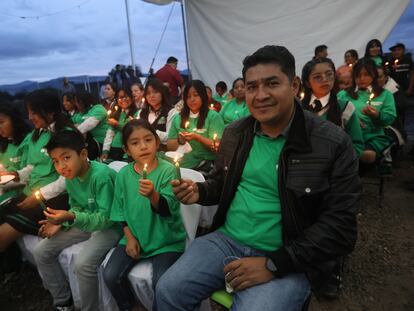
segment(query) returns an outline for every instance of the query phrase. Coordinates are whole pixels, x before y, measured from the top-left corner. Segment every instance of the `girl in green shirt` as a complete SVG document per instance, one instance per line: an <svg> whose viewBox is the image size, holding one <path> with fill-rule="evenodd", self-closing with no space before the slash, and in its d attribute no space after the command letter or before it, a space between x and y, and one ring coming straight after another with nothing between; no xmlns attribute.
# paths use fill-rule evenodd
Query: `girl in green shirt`
<svg viewBox="0 0 414 311"><path fill-rule="evenodd" d="M26 150L24 140L30 131L30 128L18 111L12 108L11 103L5 103L0 106L0 162L1 170L0 175L5 175L9 171L15 171L20 169L22 164L22 157ZM7 199L20 193L21 191L21 187L7 190L5 185L3 189L3 193L0 197L0 203ZM3 208L0 204L0 210Z"/></svg>
<svg viewBox="0 0 414 311"><path fill-rule="evenodd" d="M107 160L108 158L112 160L122 160L124 155L124 151L122 148L122 140L121 136L124 125L129 121L137 116L137 107L133 104L132 95L130 90L125 88L121 88L117 94L117 104L115 107L114 111L112 111L107 122L109 125L104 142L103 147L103 153L101 157L103 161Z"/></svg>
<svg viewBox="0 0 414 311"><path fill-rule="evenodd" d="M310 111L324 119L330 121L345 130L350 137L355 151L359 157L362 153L364 149L364 143L359 122L354 105L352 103L344 101L338 101L336 96L338 88L335 77L335 68L334 63L329 59L324 58L320 59L314 59L306 63L302 71L302 81L304 88L304 96L302 103L304 109Z"/></svg>
<svg viewBox="0 0 414 311"><path fill-rule="evenodd" d="M355 107L362 131L365 147L360 161L367 163L372 163L384 156L383 152L390 146L392 142L391 138L385 135L384 128L393 123L396 117L396 109L393 95L378 84L378 73L374 61L368 58L363 58L358 61L353 69L353 82L351 87L338 93L338 98L340 101L351 102Z"/></svg>
<svg viewBox="0 0 414 311"><path fill-rule="evenodd" d="M367 43L364 57L372 59L377 67L378 67L382 66L384 62L383 59L383 55L382 46L381 42L377 39L372 39Z"/></svg>
<svg viewBox="0 0 414 311"><path fill-rule="evenodd" d="M147 258L151 260L153 268L152 284L154 289L161 275L177 260L184 250L186 235L180 215L180 205L172 190L171 180L177 179L176 168L170 163L156 156L160 141L155 129L146 121L142 119L134 119L125 125L122 132L122 140L126 152L134 161L121 169L117 175L114 191L115 195L111 211L110 220L121 222L123 228L124 236L112 254L104 270L104 278L107 285L117 303L120 310L132 310L135 301L128 283L128 273L140 259Z"/></svg>
<svg viewBox="0 0 414 311"><path fill-rule="evenodd" d="M167 149L174 152L179 146L188 142L193 150L185 154L180 164L186 168L190 168L206 172L210 171L213 162L217 151L224 128L224 124L222 118L216 111L209 109L207 95L204 83L199 80L194 80L188 82L184 90L184 106L179 115L174 118L168 137Z"/></svg>
<svg viewBox="0 0 414 311"><path fill-rule="evenodd" d="M65 190L64 178L60 178L54 167L45 147L49 141L52 134L61 130L71 128L76 130L71 122L65 115L62 110L58 95L55 91L47 89L40 89L28 94L25 99L26 105L28 111L29 119L33 124L35 129L25 138L26 150L23 154L22 160L21 169L7 173L15 175L16 180L26 184L21 195L13 198L5 208L5 213L4 222L0 227L0 252L5 250L11 243L24 234L32 234L37 235L39 227L39 221L45 218L40 201L45 201L44 205L56 209L68 209L68 198L67 194L62 194Z"/></svg>
<svg viewBox="0 0 414 311"><path fill-rule="evenodd" d="M224 105L220 111L220 115L222 116L225 126L227 126L234 121L247 116L251 114L246 104L245 99L245 89L244 80L241 78L237 78L233 83L232 87L234 95L234 98L229 101Z"/></svg>

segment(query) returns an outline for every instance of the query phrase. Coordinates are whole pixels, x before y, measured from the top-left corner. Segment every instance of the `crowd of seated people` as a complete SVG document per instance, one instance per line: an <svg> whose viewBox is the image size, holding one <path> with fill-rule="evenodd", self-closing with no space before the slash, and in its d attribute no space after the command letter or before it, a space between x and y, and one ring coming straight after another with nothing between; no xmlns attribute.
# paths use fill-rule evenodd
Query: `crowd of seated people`
<svg viewBox="0 0 414 311"><path fill-rule="evenodd" d="M330 260L336 263L352 250L356 237L355 212L359 194L358 164L379 164L390 160L389 148L399 142L387 129L391 127L402 135L396 137L405 140L405 115L406 95L411 95L414 87L414 69L411 58L401 43L391 47L391 55L383 54L381 42L375 39L368 41L364 57L359 59L355 50L345 51L345 64L336 69L324 45L317 47L314 57L303 66L300 80L295 71L294 58L286 48L275 46L265 46L243 60L243 77L235 79L229 92L224 81L216 83L216 94L201 80L189 80L178 93L171 96L169 86L153 76L143 85L137 82L125 89L107 81L101 103L89 92L72 92L61 95L51 89L35 90L25 97L29 121L6 102L0 104L0 176L12 176L17 187L2 189L0 208L0 254L3 261L15 246L15 241L28 233L46 238L35 247L34 257L45 286L51 293L55 310L74 310L71 290L57 260L60 250L81 241L88 241L75 264L83 310L98 310L97 269L110 249L115 248L104 270L104 279L120 310L133 310L136 303L129 287L127 274L140 259L151 258L154 270L153 283L156 294L154 310L190 310L223 284L223 277L200 277L210 266L206 261L211 254L216 260L210 269L222 271L222 254L237 256L236 260L224 267L229 279L236 291L234 304L244 303L249 295L260 295L253 289L259 286L264 294L276 289L289 293L282 280L288 280L298 292L297 301L289 299L280 303L303 305L313 287L329 297L338 297L337 268L325 271L325 283L334 282L331 287L319 285L306 273ZM211 232L185 251L185 232L179 210L179 202L219 206ZM176 162L182 167L200 171L207 178L205 183L194 183L177 175ZM106 165L112 161L124 161L129 164L116 173ZM340 233L329 225L339 217L344 217ZM182 301L175 296L185 295L179 283L194 287ZM207 286L194 285L192 277L199 277ZM181 273L187 264L195 271ZM203 260L194 258L202 256L203 248L208 250ZM301 204L312 204L312 209L304 209ZM236 293L251 290L245 297ZM326 176L335 174L335 183ZM254 268L259 272L250 281ZM341 205L336 210L331 205Z"/></svg>

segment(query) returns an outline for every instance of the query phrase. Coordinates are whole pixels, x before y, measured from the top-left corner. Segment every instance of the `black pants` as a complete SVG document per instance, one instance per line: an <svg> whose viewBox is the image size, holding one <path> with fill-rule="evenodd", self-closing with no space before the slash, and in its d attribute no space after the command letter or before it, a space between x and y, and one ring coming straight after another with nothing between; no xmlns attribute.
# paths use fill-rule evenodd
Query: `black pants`
<svg viewBox="0 0 414 311"><path fill-rule="evenodd" d="M130 287L128 276L129 273L132 269L139 261L136 260L127 255L124 245L118 245L112 254L104 270L104 279L106 284L112 295L116 301L118 306L121 311L128 310L132 310L134 303L134 296ZM153 270L152 285L155 293L155 287L159 279L170 266L180 257L182 253L173 252L169 252L156 255L150 258L152 262Z"/></svg>

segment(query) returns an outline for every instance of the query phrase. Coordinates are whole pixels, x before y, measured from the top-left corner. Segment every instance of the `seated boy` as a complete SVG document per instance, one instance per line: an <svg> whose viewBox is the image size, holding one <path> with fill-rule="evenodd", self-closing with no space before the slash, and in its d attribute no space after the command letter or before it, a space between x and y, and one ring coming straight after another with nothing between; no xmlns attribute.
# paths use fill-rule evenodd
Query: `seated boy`
<svg viewBox="0 0 414 311"><path fill-rule="evenodd" d="M64 249L76 243L87 240L86 244L75 258L75 273L78 280L81 304L81 310L98 310L98 287L97 268L101 263L108 250L115 246L120 237L120 230L109 220L110 210L114 189L115 171L103 164L89 160L83 137L79 132L70 130L60 132L51 138L46 147L58 173L65 177L70 207L68 211L51 209L47 207L44 213L47 219L40 222L39 235L49 239L44 239L35 247L34 256L45 286L50 292L53 298L54 310L73 310L73 302L70 287L58 261L58 255Z"/></svg>

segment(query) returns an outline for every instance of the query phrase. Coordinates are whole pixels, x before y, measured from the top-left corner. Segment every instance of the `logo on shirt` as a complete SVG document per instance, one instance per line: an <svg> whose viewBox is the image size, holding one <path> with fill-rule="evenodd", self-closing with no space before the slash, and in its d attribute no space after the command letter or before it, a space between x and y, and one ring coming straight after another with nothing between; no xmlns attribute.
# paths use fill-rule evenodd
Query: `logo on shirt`
<svg viewBox="0 0 414 311"><path fill-rule="evenodd" d="M371 103L372 106L380 106L382 103L383 102L373 101Z"/></svg>
<svg viewBox="0 0 414 311"><path fill-rule="evenodd" d="M16 163L20 162L21 158L22 157L13 157L9 158L9 161L12 163Z"/></svg>

